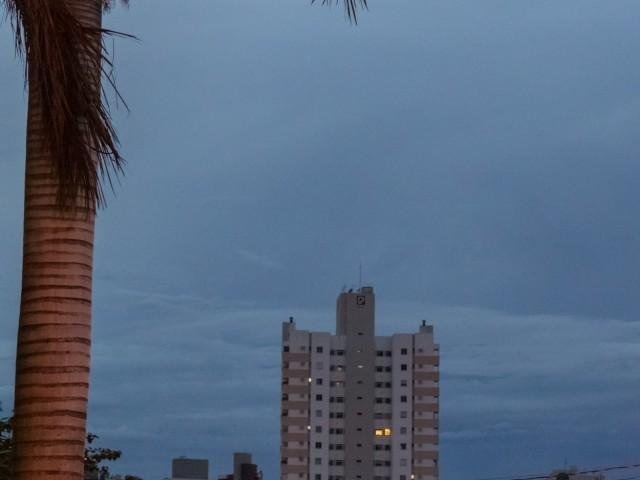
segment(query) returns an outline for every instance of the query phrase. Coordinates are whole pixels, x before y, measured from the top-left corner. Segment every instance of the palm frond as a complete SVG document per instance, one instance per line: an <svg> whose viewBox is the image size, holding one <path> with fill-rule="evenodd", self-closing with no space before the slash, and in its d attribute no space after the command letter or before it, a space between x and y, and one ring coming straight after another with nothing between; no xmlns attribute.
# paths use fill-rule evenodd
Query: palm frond
<svg viewBox="0 0 640 480"><path fill-rule="evenodd" d="M113 7L116 2L117 4L117 0L102 0L103 8L104 11L106 12L110 11ZM130 2L130 0L120 0L120 2L123 6L128 7Z"/></svg>
<svg viewBox="0 0 640 480"><path fill-rule="evenodd" d="M345 13L346 18L351 22L357 25L358 17L358 11L363 9L367 11L368 7L367 0L320 0L322 5L330 5L342 3L344 7ZM319 0L311 0L312 5Z"/></svg>
<svg viewBox="0 0 640 480"><path fill-rule="evenodd" d="M58 204L62 209L75 206L80 198L89 209L104 205L103 183L108 182L112 187L112 174L120 175L124 162L119 152L117 134L112 124L109 109L100 87L102 76L112 86L117 97L121 98L109 73L111 65L103 40L105 36L129 36L101 28L85 26L70 12L64 0L1 0L5 5L14 27L16 50L25 63L25 81L31 94L35 94L41 110L47 144L52 160L52 169L58 180Z"/></svg>

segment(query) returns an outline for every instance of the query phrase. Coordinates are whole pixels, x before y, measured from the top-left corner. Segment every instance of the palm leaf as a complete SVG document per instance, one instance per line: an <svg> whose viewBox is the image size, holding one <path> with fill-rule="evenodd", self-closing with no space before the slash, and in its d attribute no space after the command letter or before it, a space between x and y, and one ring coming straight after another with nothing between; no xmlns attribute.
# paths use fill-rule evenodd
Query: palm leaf
<svg viewBox="0 0 640 480"><path fill-rule="evenodd" d="M329 5L338 4L342 2L345 11L345 15L351 23L357 24L358 15L358 11L362 9L368 9L367 0L320 0L322 5ZM312 5L319 0L311 0Z"/></svg>
<svg viewBox="0 0 640 480"><path fill-rule="evenodd" d="M108 183L112 188L112 174L121 174L124 161L118 149L118 138L112 123L107 103L100 87L101 76L112 86L117 97L121 99L109 72L112 66L102 39L107 35L124 35L107 29L85 27L70 13L64 0L1 0L6 7L14 29L16 49L25 62L25 84L37 96L42 108L43 122L47 127L45 140L51 156L52 170L58 181L57 201L60 208L75 207L80 199L88 209L104 204L103 183ZM112 2L105 0L104 6L108 7Z"/></svg>

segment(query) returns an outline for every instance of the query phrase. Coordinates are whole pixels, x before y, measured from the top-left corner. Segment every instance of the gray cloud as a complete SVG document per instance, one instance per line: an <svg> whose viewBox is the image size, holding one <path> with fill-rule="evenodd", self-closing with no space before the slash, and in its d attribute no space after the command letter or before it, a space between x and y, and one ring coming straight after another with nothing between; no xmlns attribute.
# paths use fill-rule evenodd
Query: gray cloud
<svg viewBox="0 0 640 480"><path fill-rule="evenodd" d="M91 400L91 428L126 453L120 468L155 478L168 473L169 458L181 454L211 457L216 474L228 469L233 449L252 450L271 479L277 471L280 321L293 314L308 328L332 330L334 296L341 285L356 283L361 262L365 280L375 283L379 298L380 332L411 331L423 316L434 322L443 353L442 418L442 476L457 478L546 471L567 461L588 465L634 461L637 426L638 302L640 221L637 216L640 118L637 18L640 6L634 1L497 2L375 2L357 29L342 23L339 10L311 7L304 1L138 2L107 17L106 26L137 34L142 41L116 43L117 78L133 110L115 113L128 163L127 174L107 210L100 212L96 242L94 382ZM13 349L18 308L25 108L20 65L14 60L6 23L0 30L0 134L0 400L10 405Z"/></svg>

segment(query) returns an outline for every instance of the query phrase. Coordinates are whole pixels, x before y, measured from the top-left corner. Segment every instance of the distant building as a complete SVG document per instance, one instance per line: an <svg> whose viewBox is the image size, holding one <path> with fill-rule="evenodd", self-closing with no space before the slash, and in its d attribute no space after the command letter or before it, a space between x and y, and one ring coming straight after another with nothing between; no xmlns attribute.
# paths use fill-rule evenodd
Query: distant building
<svg viewBox="0 0 640 480"><path fill-rule="evenodd" d="M552 471L549 477L548 476L549 480L605 480L605 475L602 473L580 473L577 466L572 466L564 469L559 469Z"/></svg>
<svg viewBox="0 0 640 480"><path fill-rule="evenodd" d="M209 480L209 461L205 459L194 459L183 457L172 459L172 480Z"/></svg>
<svg viewBox="0 0 640 480"><path fill-rule="evenodd" d="M233 454L234 464L234 472L231 474L218 476L218 480L262 480L262 472L258 470L257 465L252 463L252 457L250 453L241 452L237 452Z"/></svg>
<svg viewBox="0 0 640 480"><path fill-rule="evenodd" d="M434 480L438 478L439 384L439 347L434 341L433 327L423 321L417 333L399 333L388 336L375 336L375 299L373 287L366 286L354 291L343 291L337 298L336 334L298 330L292 318L283 324L282 342L281 459L281 480Z"/></svg>

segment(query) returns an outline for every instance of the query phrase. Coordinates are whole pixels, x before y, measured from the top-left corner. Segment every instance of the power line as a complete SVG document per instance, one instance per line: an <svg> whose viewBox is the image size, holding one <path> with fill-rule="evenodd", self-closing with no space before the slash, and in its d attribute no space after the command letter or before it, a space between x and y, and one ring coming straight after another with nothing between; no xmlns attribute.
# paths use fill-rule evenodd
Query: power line
<svg viewBox="0 0 640 480"><path fill-rule="evenodd" d="M618 470L622 470L640 467L640 463L635 464L618 465L599 468L595 469L583 470L575 472L567 472L569 476L583 474L601 473ZM478 480L543 480L547 479L551 476L550 472L545 474L539 474L523 475L515 477L510 476L494 477L486 477L475 479ZM634 476L627 479L616 479L619 480L640 480L640 476Z"/></svg>

